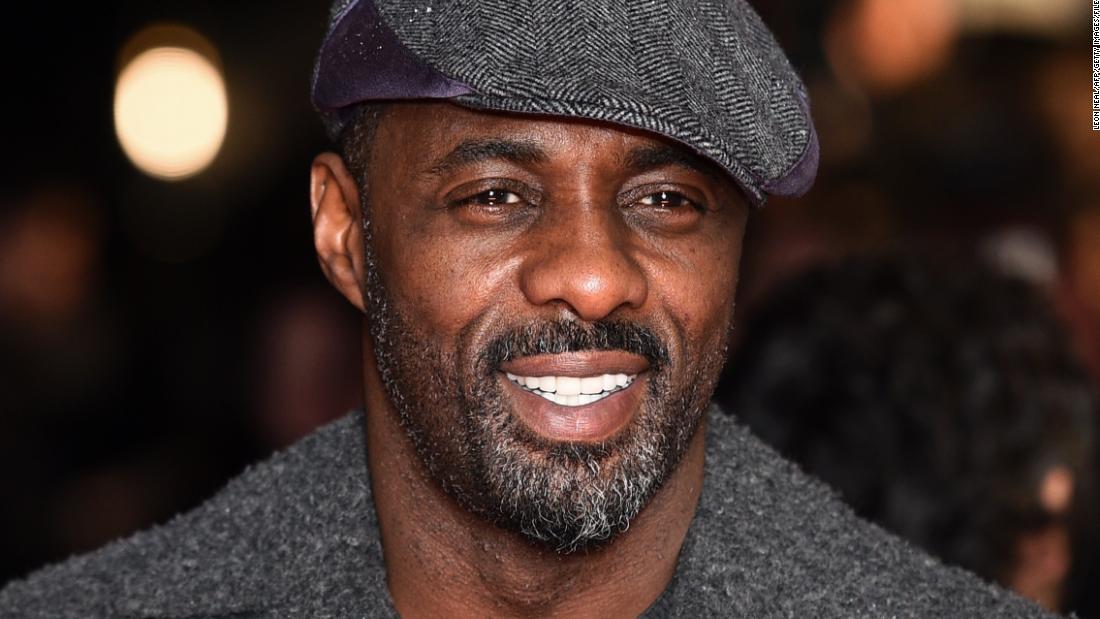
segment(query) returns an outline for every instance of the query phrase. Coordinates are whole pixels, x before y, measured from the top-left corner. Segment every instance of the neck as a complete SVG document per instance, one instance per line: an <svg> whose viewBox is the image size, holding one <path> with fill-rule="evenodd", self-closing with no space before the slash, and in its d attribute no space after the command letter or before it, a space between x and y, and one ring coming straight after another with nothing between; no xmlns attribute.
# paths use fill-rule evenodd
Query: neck
<svg viewBox="0 0 1100 619"><path fill-rule="evenodd" d="M451 498L428 475L390 403L376 371L368 343L366 355L367 444L373 494L378 515L390 594L399 613L406 618L447 616L634 617L645 611L662 593L672 578L681 546L696 509L703 479L704 420L675 472L625 531L597 550L566 555L501 528L469 512Z"/></svg>

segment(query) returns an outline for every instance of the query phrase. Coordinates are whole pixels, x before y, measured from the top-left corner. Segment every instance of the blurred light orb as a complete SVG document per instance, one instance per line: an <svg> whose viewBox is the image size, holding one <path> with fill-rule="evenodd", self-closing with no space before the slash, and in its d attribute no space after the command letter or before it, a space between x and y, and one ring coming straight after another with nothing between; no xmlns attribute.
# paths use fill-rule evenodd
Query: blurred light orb
<svg viewBox="0 0 1100 619"><path fill-rule="evenodd" d="M188 47L162 46L149 49L135 56L120 72L116 85L114 103L114 119L117 136L124 152L136 167L155 178L173 181L185 179L202 171L214 160L224 141L228 119L228 103L224 81L217 67L203 55Z"/></svg>
<svg viewBox="0 0 1100 619"><path fill-rule="evenodd" d="M845 4L830 17L825 36L826 54L838 77L874 94L890 94L902 91L919 81L939 71L950 58L960 27L956 0L853 0Z"/></svg>

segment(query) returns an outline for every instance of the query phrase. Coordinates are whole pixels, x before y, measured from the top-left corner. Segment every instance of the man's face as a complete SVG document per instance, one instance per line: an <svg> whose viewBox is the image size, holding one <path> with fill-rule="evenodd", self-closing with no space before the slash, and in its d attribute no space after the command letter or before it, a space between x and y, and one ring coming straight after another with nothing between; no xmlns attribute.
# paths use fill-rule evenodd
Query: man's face
<svg viewBox="0 0 1100 619"><path fill-rule="evenodd" d="M362 206L368 211L366 305L378 369L389 396L430 475L463 506L505 527L571 552L605 539L626 528L679 463L704 414L724 358L747 207L728 178L684 148L643 133L590 122L475 112L442 102L393 105L381 119L372 148Z"/></svg>

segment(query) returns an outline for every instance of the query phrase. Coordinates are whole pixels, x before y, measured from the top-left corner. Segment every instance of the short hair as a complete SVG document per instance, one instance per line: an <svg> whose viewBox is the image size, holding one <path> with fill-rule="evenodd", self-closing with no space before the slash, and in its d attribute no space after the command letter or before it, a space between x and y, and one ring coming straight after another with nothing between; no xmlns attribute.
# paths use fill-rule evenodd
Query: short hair
<svg viewBox="0 0 1100 619"><path fill-rule="evenodd" d="M337 143L342 159L355 180L364 201L374 138L382 117L390 104L383 102L366 102L357 104L350 112L351 118L340 134Z"/></svg>
<svg viewBox="0 0 1100 619"><path fill-rule="evenodd" d="M948 561L1003 582L1015 564L1015 543L1022 535L1052 522L1039 501L1038 483L1052 466L1066 465L1075 475L1074 508L1091 510L1093 418L1097 402L1092 383L1043 297L1028 284L981 267L958 264L938 266L911 255L851 259L805 272L778 289L743 328L743 340L734 352L722 398L730 409L767 442L836 489L857 512ZM1073 524L1070 533L1080 538L1089 526ZM1073 518L1088 518L1081 510Z"/></svg>

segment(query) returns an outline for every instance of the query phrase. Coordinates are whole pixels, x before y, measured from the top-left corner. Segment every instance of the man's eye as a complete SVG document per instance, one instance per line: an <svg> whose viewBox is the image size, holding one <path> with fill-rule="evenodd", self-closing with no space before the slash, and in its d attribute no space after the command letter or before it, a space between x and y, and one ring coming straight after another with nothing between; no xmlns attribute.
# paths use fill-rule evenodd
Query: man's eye
<svg viewBox="0 0 1100 619"><path fill-rule="evenodd" d="M470 205L485 206L495 206L509 204L519 204L522 200L519 195L510 191L499 189L490 189L477 194L463 200L462 203Z"/></svg>
<svg viewBox="0 0 1100 619"><path fill-rule="evenodd" d="M639 204L646 206L652 206L664 209L673 210L683 207L697 207L695 203L681 193L670 191L660 191L655 193L648 195L639 200Z"/></svg>

